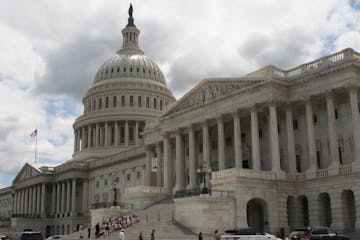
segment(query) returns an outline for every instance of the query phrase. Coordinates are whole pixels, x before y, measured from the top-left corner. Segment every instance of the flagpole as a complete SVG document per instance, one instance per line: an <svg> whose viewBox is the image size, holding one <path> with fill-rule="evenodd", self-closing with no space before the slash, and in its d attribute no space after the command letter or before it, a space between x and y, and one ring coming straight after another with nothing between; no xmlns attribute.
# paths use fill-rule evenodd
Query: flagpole
<svg viewBox="0 0 360 240"><path fill-rule="evenodd" d="M35 163L37 163L37 133L35 137L36 138L35 145Z"/></svg>

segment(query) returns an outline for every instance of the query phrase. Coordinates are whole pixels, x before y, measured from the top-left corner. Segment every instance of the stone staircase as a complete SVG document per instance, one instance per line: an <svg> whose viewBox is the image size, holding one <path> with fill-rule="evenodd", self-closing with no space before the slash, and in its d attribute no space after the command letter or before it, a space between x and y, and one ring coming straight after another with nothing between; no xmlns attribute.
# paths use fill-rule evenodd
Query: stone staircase
<svg viewBox="0 0 360 240"><path fill-rule="evenodd" d="M142 222L151 222L170 221L174 221L174 207L175 209L174 201L172 197L168 197L156 203L151 205L144 209L142 209L134 210L134 214L135 214L140 218Z"/></svg>

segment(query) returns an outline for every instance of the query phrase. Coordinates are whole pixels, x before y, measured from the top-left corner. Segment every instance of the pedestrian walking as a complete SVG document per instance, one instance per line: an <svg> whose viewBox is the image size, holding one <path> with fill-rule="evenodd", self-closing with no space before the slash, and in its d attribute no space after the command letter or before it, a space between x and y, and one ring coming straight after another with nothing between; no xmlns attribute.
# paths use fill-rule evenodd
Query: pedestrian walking
<svg viewBox="0 0 360 240"><path fill-rule="evenodd" d="M143 240L142 232L140 232L139 236L139 240Z"/></svg>
<svg viewBox="0 0 360 240"><path fill-rule="evenodd" d="M100 230L100 226L98 222L95 227L95 238L98 238Z"/></svg>
<svg viewBox="0 0 360 240"><path fill-rule="evenodd" d="M151 235L151 239L149 240L155 240L155 229L152 229Z"/></svg>
<svg viewBox="0 0 360 240"><path fill-rule="evenodd" d="M125 236L123 228L120 232L119 237L120 240L125 240Z"/></svg>
<svg viewBox="0 0 360 240"><path fill-rule="evenodd" d="M87 224L88 238L90 238L91 234L91 223L89 223Z"/></svg>
<svg viewBox="0 0 360 240"><path fill-rule="evenodd" d="M83 239L83 225L80 225L79 228L79 238L82 239Z"/></svg>
<svg viewBox="0 0 360 240"><path fill-rule="evenodd" d="M109 235L109 225L110 224L106 223L104 228L105 230L105 237L108 237Z"/></svg>
<svg viewBox="0 0 360 240"><path fill-rule="evenodd" d="M202 232L199 232L198 236L198 240L203 240Z"/></svg>
<svg viewBox="0 0 360 240"><path fill-rule="evenodd" d="M220 233L219 235L217 228L214 232L213 237L214 240L221 240Z"/></svg>

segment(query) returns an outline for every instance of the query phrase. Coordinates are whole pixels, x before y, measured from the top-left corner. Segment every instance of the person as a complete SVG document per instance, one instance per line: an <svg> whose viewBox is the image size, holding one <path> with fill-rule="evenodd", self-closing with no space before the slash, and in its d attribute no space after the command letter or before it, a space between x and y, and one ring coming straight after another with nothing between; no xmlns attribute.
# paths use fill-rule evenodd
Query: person
<svg viewBox="0 0 360 240"><path fill-rule="evenodd" d="M198 239L199 240L203 240L202 232L199 232Z"/></svg>
<svg viewBox="0 0 360 240"><path fill-rule="evenodd" d="M95 237L97 238L99 235L100 230L100 226L98 222L95 227Z"/></svg>
<svg viewBox="0 0 360 240"><path fill-rule="evenodd" d="M220 233L219 235L217 228L214 232L213 239L216 240L221 240Z"/></svg>
<svg viewBox="0 0 360 240"><path fill-rule="evenodd" d="M79 238L82 239L83 237L83 225L80 225L79 228Z"/></svg>
<svg viewBox="0 0 360 240"><path fill-rule="evenodd" d="M143 240L142 232L140 232L139 236L139 240Z"/></svg>
<svg viewBox="0 0 360 240"><path fill-rule="evenodd" d="M88 223L87 226L88 234L88 238L90 238L91 234L91 223Z"/></svg>
<svg viewBox="0 0 360 240"><path fill-rule="evenodd" d="M110 224L106 223L104 228L105 230L105 237L108 237L109 235L109 225Z"/></svg>
<svg viewBox="0 0 360 240"><path fill-rule="evenodd" d="M151 240L155 240L155 229L152 229L151 236Z"/></svg>
<svg viewBox="0 0 360 240"><path fill-rule="evenodd" d="M120 240L125 240L125 236L123 228L120 232L119 237Z"/></svg>

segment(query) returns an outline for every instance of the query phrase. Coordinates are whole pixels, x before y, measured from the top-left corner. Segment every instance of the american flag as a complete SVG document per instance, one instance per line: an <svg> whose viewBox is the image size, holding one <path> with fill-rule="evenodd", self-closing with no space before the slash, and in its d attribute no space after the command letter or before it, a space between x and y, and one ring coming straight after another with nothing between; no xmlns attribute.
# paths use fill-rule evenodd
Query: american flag
<svg viewBox="0 0 360 240"><path fill-rule="evenodd" d="M37 129L33 131L33 132L29 135L33 138L37 136L38 130Z"/></svg>

